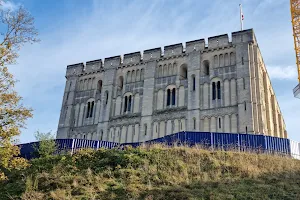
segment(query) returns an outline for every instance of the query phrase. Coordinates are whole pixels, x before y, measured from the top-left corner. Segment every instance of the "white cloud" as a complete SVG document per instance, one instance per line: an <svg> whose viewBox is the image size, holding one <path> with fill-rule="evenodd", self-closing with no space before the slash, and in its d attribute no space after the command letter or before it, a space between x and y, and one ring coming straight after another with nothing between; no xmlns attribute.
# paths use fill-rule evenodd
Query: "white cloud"
<svg viewBox="0 0 300 200"><path fill-rule="evenodd" d="M297 70L296 66L269 66L267 67L268 73L271 79L288 80L296 80L297 78Z"/></svg>
<svg viewBox="0 0 300 200"><path fill-rule="evenodd" d="M0 7L4 10L11 10L12 11L17 9L18 7L18 5L11 1L3 1L2 0L1 5Z"/></svg>

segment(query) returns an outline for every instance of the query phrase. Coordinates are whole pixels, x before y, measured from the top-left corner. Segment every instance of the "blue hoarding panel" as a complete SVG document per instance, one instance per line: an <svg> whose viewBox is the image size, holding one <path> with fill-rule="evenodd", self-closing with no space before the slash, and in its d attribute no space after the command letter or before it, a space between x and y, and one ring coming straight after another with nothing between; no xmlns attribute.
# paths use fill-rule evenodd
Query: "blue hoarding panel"
<svg viewBox="0 0 300 200"><path fill-rule="evenodd" d="M212 144L214 148L225 150L233 150L238 148L239 146L239 134L235 134L221 133L213 133L212 136L213 139L211 140L213 141Z"/></svg>
<svg viewBox="0 0 300 200"><path fill-rule="evenodd" d="M290 155L292 151L291 143L289 139L280 138L262 135L244 134L221 133L199 132L180 132L143 142L129 143L125 143L121 144L112 142L104 141L99 141L80 139L59 139L55 140L58 149L57 153L62 153L66 151L70 151L73 153L81 149L88 148L96 149L101 148L124 148L128 145L135 147L145 144L161 143L169 146L176 145L186 145L190 146L199 145L205 148L210 147L216 149L229 150L234 149L238 149L242 151L255 151L268 153L285 154ZM38 156L36 150L39 146L39 142L30 143L18 145L20 149L21 156L28 159L31 159ZM296 152L294 144L293 146L293 152Z"/></svg>
<svg viewBox="0 0 300 200"><path fill-rule="evenodd" d="M240 145L240 149L243 151L247 150L254 151L264 151L266 150L266 146L265 137L264 135L260 135L244 134L239 134Z"/></svg>

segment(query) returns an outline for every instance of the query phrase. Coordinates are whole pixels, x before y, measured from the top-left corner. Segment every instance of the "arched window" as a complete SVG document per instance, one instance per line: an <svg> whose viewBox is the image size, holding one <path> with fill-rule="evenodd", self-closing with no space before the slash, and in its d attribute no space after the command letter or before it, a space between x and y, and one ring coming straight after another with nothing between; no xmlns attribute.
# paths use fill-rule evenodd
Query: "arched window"
<svg viewBox="0 0 300 200"><path fill-rule="evenodd" d="M128 97L126 96L125 95L124 106L124 112L126 112L127 108L127 101Z"/></svg>
<svg viewBox="0 0 300 200"><path fill-rule="evenodd" d="M90 115L89 117L92 117L93 116L94 102L95 101L91 102Z"/></svg>
<svg viewBox="0 0 300 200"><path fill-rule="evenodd" d="M136 81L140 81L140 71L141 70L137 69L136 74Z"/></svg>
<svg viewBox="0 0 300 200"><path fill-rule="evenodd" d="M196 89L195 75L192 75L192 86L194 92Z"/></svg>
<svg viewBox="0 0 300 200"><path fill-rule="evenodd" d="M135 72L134 69L131 73L131 82L135 82Z"/></svg>
<svg viewBox="0 0 300 200"><path fill-rule="evenodd" d="M90 106L90 102L88 102L87 111L86 119L87 118L89 118Z"/></svg>
<svg viewBox="0 0 300 200"><path fill-rule="evenodd" d="M172 105L175 105L176 94L176 90L174 87L172 90Z"/></svg>
<svg viewBox="0 0 300 200"><path fill-rule="evenodd" d="M182 66L181 64L180 71L180 79L187 79L187 67L184 63Z"/></svg>
<svg viewBox="0 0 300 200"><path fill-rule="evenodd" d="M221 99L221 85L219 80L217 83L217 98L220 99Z"/></svg>
<svg viewBox="0 0 300 200"><path fill-rule="evenodd" d="M122 90L123 88L123 84L124 80L123 76L119 76L118 81L118 90Z"/></svg>
<svg viewBox="0 0 300 200"><path fill-rule="evenodd" d="M126 83L130 83L131 81L131 75L130 71L127 72Z"/></svg>
<svg viewBox="0 0 300 200"><path fill-rule="evenodd" d="M99 80L97 86L98 91L101 93L102 89L102 80Z"/></svg>
<svg viewBox="0 0 300 200"><path fill-rule="evenodd" d="M163 74L164 78L166 76L168 76L168 68L166 64L163 66Z"/></svg>
<svg viewBox="0 0 300 200"><path fill-rule="evenodd" d="M173 75L177 75L177 64L175 62L173 65Z"/></svg>
<svg viewBox="0 0 300 200"><path fill-rule="evenodd" d="M173 72L172 68L172 64L169 64L168 67L168 75L171 76L173 75L173 73L172 70Z"/></svg>
<svg viewBox="0 0 300 200"><path fill-rule="evenodd" d="M87 103L87 107L86 118L90 118L93 117L94 103L94 101L91 101Z"/></svg>
<svg viewBox="0 0 300 200"><path fill-rule="evenodd" d="M108 91L106 91L106 100L105 104L107 105L108 103L108 99L109 95L108 97Z"/></svg>
<svg viewBox="0 0 300 200"><path fill-rule="evenodd" d="M163 77L163 69L161 65L159 67L159 73L158 77Z"/></svg>
<svg viewBox="0 0 300 200"><path fill-rule="evenodd" d="M214 81L212 84L212 100L215 100L216 98L216 85Z"/></svg>
<svg viewBox="0 0 300 200"><path fill-rule="evenodd" d="M204 60L203 63L203 71L204 75L210 75L210 70L209 61L208 60Z"/></svg>
<svg viewBox="0 0 300 200"><path fill-rule="evenodd" d="M168 89L167 92L167 106L169 106L170 105L171 93L170 89Z"/></svg>
<svg viewBox="0 0 300 200"><path fill-rule="evenodd" d="M131 111L132 97L130 94L128 102L128 107L127 111L130 112Z"/></svg>
<svg viewBox="0 0 300 200"><path fill-rule="evenodd" d="M147 135L147 124L144 124L144 134Z"/></svg>

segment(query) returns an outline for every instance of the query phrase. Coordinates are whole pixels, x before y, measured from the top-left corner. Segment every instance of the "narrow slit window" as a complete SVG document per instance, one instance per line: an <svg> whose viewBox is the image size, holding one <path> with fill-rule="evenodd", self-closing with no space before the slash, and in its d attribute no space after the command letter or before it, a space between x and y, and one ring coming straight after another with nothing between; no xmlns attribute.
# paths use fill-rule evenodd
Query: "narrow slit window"
<svg viewBox="0 0 300 200"><path fill-rule="evenodd" d="M90 107L90 102L88 102L87 111L86 119L87 118L89 117Z"/></svg>
<svg viewBox="0 0 300 200"><path fill-rule="evenodd" d="M126 112L127 106L127 96L125 96L124 103L124 112Z"/></svg>
<svg viewBox="0 0 300 200"><path fill-rule="evenodd" d="M218 99L221 99L221 85L219 80L217 83L217 93Z"/></svg>
<svg viewBox="0 0 300 200"><path fill-rule="evenodd" d="M212 100L215 100L216 98L216 86L214 81L212 84Z"/></svg>
<svg viewBox="0 0 300 200"><path fill-rule="evenodd" d="M90 117L94 116L93 115L94 103L94 100L91 104L90 113Z"/></svg>
<svg viewBox="0 0 300 200"><path fill-rule="evenodd" d="M193 129L196 130L196 120L197 119L193 118Z"/></svg>
<svg viewBox="0 0 300 200"><path fill-rule="evenodd" d="M131 94L129 97L128 104L128 112L132 111L131 110L132 98Z"/></svg>
<svg viewBox="0 0 300 200"><path fill-rule="evenodd" d="M246 125L245 130L247 134L248 132L247 126Z"/></svg>
<svg viewBox="0 0 300 200"><path fill-rule="evenodd" d="M246 84L245 86L246 82L245 84L245 78L243 78L243 89L246 89Z"/></svg>
<svg viewBox="0 0 300 200"><path fill-rule="evenodd" d="M242 65L244 65L244 58L242 56Z"/></svg>
<svg viewBox="0 0 300 200"><path fill-rule="evenodd" d="M170 104L170 100L171 96L170 98L171 93L170 95L170 89L168 89L167 92L167 106L171 105Z"/></svg>
<svg viewBox="0 0 300 200"><path fill-rule="evenodd" d="M144 134L147 135L147 124L145 124L144 127Z"/></svg>
<svg viewBox="0 0 300 200"><path fill-rule="evenodd" d="M108 91L106 91L106 106L108 102Z"/></svg>
<svg viewBox="0 0 300 200"><path fill-rule="evenodd" d="M222 127L221 122L221 118L219 118L219 129L223 128Z"/></svg>
<svg viewBox="0 0 300 200"><path fill-rule="evenodd" d="M193 91L197 90L196 89L195 76L193 76Z"/></svg>
<svg viewBox="0 0 300 200"><path fill-rule="evenodd" d="M177 89L173 88L172 93L172 105L175 105L176 94L176 90Z"/></svg>
<svg viewBox="0 0 300 200"><path fill-rule="evenodd" d="M244 108L245 112L247 110L247 106L245 101L244 103Z"/></svg>

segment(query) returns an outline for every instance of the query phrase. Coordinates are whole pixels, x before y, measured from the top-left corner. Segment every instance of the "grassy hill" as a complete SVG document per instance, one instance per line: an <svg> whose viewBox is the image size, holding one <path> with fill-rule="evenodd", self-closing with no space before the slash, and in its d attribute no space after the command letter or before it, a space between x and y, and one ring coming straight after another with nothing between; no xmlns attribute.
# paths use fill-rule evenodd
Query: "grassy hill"
<svg viewBox="0 0 300 200"><path fill-rule="evenodd" d="M195 148L179 147L169 148L161 146L154 146L146 148L129 149L123 150L106 150L102 149L97 151L88 150L82 151L72 156L66 155L35 159L31 161L31 166L23 171L15 171L9 172L9 181L0 183L0 199L12 199L39 200L53 199L57 200L80 199L145 199L149 200L166 199L209 199L214 200L239 199L300 199L300 161L284 157L265 155L261 154L237 152L211 151Z"/></svg>

